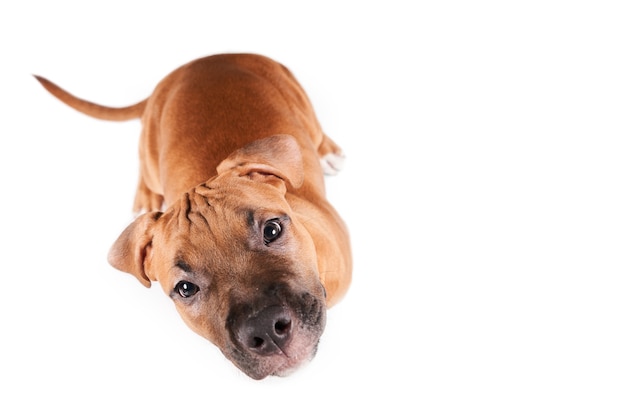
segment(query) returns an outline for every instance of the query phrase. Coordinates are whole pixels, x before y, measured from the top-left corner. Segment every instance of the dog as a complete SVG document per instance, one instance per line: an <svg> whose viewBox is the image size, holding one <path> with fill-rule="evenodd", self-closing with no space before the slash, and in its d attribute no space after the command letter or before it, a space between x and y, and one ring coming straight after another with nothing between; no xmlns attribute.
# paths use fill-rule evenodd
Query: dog
<svg viewBox="0 0 626 417"><path fill-rule="evenodd" d="M252 379L287 375L314 357L326 323L326 311L344 297L351 283L352 261L349 234L345 223L325 196L324 174L335 174L342 166L344 155L339 146L323 133L306 92L286 67L267 57L254 54L220 54L197 59L173 71L161 81L147 99L127 107L107 107L80 99L40 76L34 76L51 94L77 111L99 119L118 121L140 118L142 126L139 146L140 172L134 205L136 216L112 246L107 259L112 266L135 277L148 288L157 280L187 325L198 334L215 344L231 362Z"/></svg>

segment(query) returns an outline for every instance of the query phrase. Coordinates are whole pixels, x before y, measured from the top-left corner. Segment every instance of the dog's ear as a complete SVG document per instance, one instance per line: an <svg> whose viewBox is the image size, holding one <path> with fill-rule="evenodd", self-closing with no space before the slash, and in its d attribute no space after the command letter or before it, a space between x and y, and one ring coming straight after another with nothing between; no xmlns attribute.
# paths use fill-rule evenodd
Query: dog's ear
<svg viewBox="0 0 626 417"><path fill-rule="evenodd" d="M133 275L145 286L149 288L151 285L151 280L146 274L144 267L144 262L151 245L153 234L153 227L156 222L162 213L160 212L148 212L137 217L121 234L110 249L108 256L109 263L114 267L122 271Z"/></svg>
<svg viewBox="0 0 626 417"><path fill-rule="evenodd" d="M290 135L277 135L257 140L234 152L217 166L217 173L221 174L235 168L241 176L246 175L253 179L272 183L271 177L276 177L288 183L294 188L300 187L304 180L304 171L301 151L295 139Z"/></svg>

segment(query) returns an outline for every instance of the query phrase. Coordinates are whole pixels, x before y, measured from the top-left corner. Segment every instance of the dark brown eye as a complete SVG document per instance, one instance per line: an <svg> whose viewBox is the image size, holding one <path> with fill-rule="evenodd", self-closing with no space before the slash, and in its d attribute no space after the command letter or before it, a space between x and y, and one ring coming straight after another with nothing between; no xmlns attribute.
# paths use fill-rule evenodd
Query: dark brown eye
<svg viewBox="0 0 626 417"><path fill-rule="evenodd" d="M271 220L264 224L263 232L263 236L265 244L268 244L277 239L280 235L282 231L282 226L278 220Z"/></svg>
<svg viewBox="0 0 626 417"><path fill-rule="evenodd" d="M199 287L196 285L190 282L186 281L181 281L176 284L175 289L175 290L181 297L186 298L192 297L194 295L199 291Z"/></svg>

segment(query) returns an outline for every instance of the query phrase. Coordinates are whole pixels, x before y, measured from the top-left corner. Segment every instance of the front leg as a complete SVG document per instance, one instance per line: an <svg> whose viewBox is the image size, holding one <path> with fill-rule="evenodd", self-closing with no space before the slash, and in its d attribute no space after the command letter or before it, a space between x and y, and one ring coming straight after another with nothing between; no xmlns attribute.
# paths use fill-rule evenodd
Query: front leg
<svg viewBox="0 0 626 417"><path fill-rule="evenodd" d="M164 200L163 195L155 193L155 192L149 189L144 180L142 175L140 173L133 209L134 213L139 214L152 211L162 211Z"/></svg>

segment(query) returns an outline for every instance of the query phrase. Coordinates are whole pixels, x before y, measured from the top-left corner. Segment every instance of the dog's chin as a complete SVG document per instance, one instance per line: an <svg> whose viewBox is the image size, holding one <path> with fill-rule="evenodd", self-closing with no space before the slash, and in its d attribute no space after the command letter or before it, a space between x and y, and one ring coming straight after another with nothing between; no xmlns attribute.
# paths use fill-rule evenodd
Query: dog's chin
<svg viewBox="0 0 626 417"><path fill-rule="evenodd" d="M239 369L251 378L257 380L261 380L269 376L284 377L289 375L298 369L307 364L313 359L316 353L319 340L316 336L312 340L306 336L294 339L287 348L278 354L267 356L246 355L237 350L231 350L230 354L225 354Z"/></svg>

